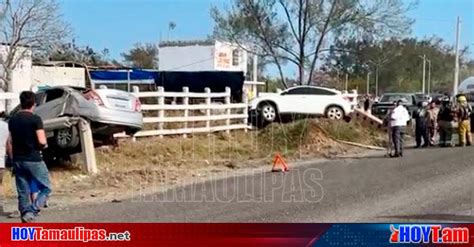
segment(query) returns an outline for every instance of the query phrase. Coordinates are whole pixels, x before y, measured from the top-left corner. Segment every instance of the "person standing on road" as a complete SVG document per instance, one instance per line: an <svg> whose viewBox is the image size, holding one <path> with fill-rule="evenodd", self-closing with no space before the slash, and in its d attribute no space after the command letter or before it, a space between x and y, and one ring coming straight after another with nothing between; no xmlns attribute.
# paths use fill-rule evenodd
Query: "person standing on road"
<svg viewBox="0 0 474 247"><path fill-rule="evenodd" d="M459 97L458 95L458 106L457 110L458 128L459 142L459 146L470 146L472 140L470 126L470 122L471 108L468 104L465 96L464 95L460 95Z"/></svg>
<svg viewBox="0 0 474 247"><path fill-rule="evenodd" d="M393 106L388 109L387 113L383 119L383 125L386 126L387 130L387 153L386 155L390 157L391 156L393 155L392 152L394 150L393 145L392 133L391 122L391 115L397 104L397 103L395 100L393 103Z"/></svg>
<svg viewBox="0 0 474 247"><path fill-rule="evenodd" d="M47 141L41 118L33 113L35 105L35 94L30 91L25 91L20 94L20 100L21 110L12 116L9 122L10 137L7 143L7 152L12 159L16 182L20 213L22 222L33 222L40 210L46 203L51 192L51 188L48 169L42 159L41 150L47 147ZM31 201L30 196L30 185L34 179L39 187L39 192L35 201Z"/></svg>
<svg viewBox="0 0 474 247"><path fill-rule="evenodd" d="M403 151L404 139L403 141L405 131L407 124L410 119L410 115L404 105L402 100L398 100L396 108L391 112L391 119L390 123L392 131L392 138L394 145L395 153L390 157L403 157Z"/></svg>
<svg viewBox="0 0 474 247"><path fill-rule="evenodd" d="M429 144L432 147L435 143L435 139L437 134L438 124L437 126L437 121L439 110L436 106L436 103L433 101L429 103L429 104L426 116L426 122L427 120L426 127L428 132Z"/></svg>
<svg viewBox="0 0 474 247"><path fill-rule="evenodd" d="M413 113L413 117L415 121L415 128L416 144L416 148L425 147L429 145L428 133L426 127L426 105L424 105L424 102L418 102L417 106L419 107ZM423 144L422 146L422 142L423 140Z"/></svg>
<svg viewBox="0 0 474 247"><path fill-rule="evenodd" d="M452 123L454 119L453 112L448 97L445 97L442 101L442 105L440 109L440 111L438 115L439 137L440 137L439 142L440 147L451 147L452 145L451 138L452 140L453 127L453 123Z"/></svg>

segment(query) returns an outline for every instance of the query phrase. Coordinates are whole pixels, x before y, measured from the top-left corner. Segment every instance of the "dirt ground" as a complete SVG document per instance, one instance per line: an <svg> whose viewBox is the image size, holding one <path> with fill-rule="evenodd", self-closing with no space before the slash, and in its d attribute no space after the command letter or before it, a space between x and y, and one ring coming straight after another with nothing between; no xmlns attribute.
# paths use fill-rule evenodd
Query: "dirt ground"
<svg viewBox="0 0 474 247"><path fill-rule="evenodd" d="M223 132L208 135L204 134L190 136L186 139L180 136L159 138L141 138L134 142L130 139L121 139L118 148L102 148L97 150L96 154L99 171L99 175L88 175L80 171L78 163L62 167L55 167L50 169L53 186L52 206L61 208L80 203L89 203L109 201L118 202L133 195L147 187L148 192L156 192L173 186L185 184L190 181L194 182L216 176L225 176L258 169L270 169L274 155L279 152L290 164L294 161L317 158L332 158L339 155L356 154L367 150L339 143L336 139L359 142L365 144L380 146L384 145L384 133L368 129L356 123L337 122L325 120L303 120L287 124L273 124L262 130L242 131L236 131L228 133ZM7 194L13 196L13 192L6 190Z"/></svg>

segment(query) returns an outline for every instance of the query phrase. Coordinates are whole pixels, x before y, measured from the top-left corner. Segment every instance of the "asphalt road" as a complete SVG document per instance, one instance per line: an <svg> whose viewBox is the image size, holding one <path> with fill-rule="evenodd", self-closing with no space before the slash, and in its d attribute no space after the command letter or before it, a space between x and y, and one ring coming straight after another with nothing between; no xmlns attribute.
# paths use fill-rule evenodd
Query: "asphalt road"
<svg viewBox="0 0 474 247"><path fill-rule="evenodd" d="M433 221L474 222L473 206L474 190L474 148L455 148L447 149L434 148L421 150L407 150L404 158L396 159L383 158L381 153L367 158L330 161L299 166L285 174L265 172L186 186L169 192L140 197L117 203L106 203L77 207L59 211L55 210L45 211L38 220L42 222L366 222L407 221L428 222Z"/></svg>

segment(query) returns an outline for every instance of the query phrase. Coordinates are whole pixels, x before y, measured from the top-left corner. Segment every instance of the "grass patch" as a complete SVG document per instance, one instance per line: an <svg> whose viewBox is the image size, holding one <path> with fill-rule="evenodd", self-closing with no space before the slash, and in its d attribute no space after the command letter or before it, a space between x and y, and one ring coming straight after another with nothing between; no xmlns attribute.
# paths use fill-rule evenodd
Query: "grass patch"
<svg viewBox="0 0 474 247"><path fill-rule="evenodd" d="M384 146L386 140L386 135L384 131L379 130L372 128L368 128L357 122L346 123L341 121L321 121L320 124L321 128L325 130L332 137L338 140L348 141L353 142L370 145L379 146Z"/></svg>
<svg viewBox="0 0 474 247"><path fill-rule="evenodd" d="M383 133L368 129L356 123L350 123L322 120L302 120L291 123L285 124L273 124L262 130L256 131L234 131L227 134L223 132L210 134L188 135L188 139L181 136L173 136L146 138L137 138L136 143L129 139L121 139L118 147L98 149L96 153L97 163L100 172L99 176L88 176L77 170L53 170L51 174L54 192L61 195L72 195L88 198L91 193L97 196L98 192L90 193L89 191L103 190L105 194L115 190L118 194L145 186L150 186L157 181L165 183L176 183L181 179L187 180L204 172L224 171L236 169L260 167L264 165L270 165L275 154L280 152L289 161L299 159L319 157L330 157L359 149L338 143L335 139L357 142L373 145L379 145Z"/></svg>
<svg viewBox="0 0 474 247"><path fill-rule="evenodd" d="M138 138L136 142L126 139L120 141L119 147L112 149L107 149L96 152L99 168L108 172L119 170L154 169L159 168L188 168L226 166L230 163L240 163L251 160L271 159L278 152L283 154L288 158L293 159L307 156L322 157L327 156L329 152L341 152L344 147L332 139L360 142L365 144L378 145L381 135L376 131L370 130L356 123L349 124L336 121L303 120L285 124L273 124L260 131L235 131L228 134L224 132L210 134L190 135L187 139L180 136L168 137Z"/></svg>

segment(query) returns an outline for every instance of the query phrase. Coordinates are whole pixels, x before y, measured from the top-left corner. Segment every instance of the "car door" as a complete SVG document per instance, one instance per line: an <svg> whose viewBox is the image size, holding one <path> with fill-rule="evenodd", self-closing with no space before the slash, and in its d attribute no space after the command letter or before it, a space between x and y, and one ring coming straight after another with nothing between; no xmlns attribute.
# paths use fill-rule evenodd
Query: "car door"
<svg viewBox="0 0 474 247"><path fill-rule="evenodd" d="M337 101L335 97L337 97L337 93L321 88L309 88L308 90L308 94L306 98L306 104L310 106L307 110L309 111L307 112L316 115L324 115L326 110L329 105L337 103Z"/></svg>
<svg viewBox="0 0 474 247"><path fill-rule="evenodd" d="M280 112L283 113L306 113L305 107L306 108L308 107L306 97L307 99L307 88L305 87L296 87L298 88L293 88L287 91L282 93L280 97L278 99L278 107Z"/></svg>
<svg viewBox="0 0 474 247"><path fill-rule="evenodd" d="M37 94L39 102L39 105L38 102L34 112L44 120L52 119L62 115L65 106L67 93L66 91L60 88L54 88L45 91L42 97Z"/></svg>

